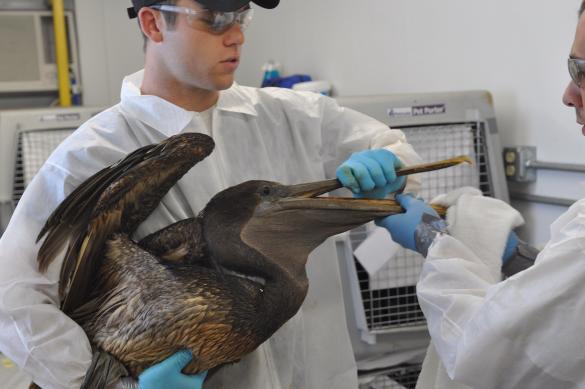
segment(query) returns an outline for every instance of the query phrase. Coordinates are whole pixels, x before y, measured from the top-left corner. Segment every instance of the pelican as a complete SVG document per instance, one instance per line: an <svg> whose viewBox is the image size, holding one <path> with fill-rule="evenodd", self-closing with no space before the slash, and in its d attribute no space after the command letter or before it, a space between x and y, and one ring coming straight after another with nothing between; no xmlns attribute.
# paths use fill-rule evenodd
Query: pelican
<svg viewBox="0 0 585 389"><path fill-rule="evenodd" d="M52 261L67 247L60 275L61 309L84 329L97 356L86 379L86 388L107 385L126 375L136 377L145 369L181 349L191 350L193 359L183 372L191 374L213 369L238 360L258 347L299 310L308 290L308 281L305 267L309 253L330 236L346 231L376 218L403 211L394 201L319 196L340 187L337 179L288 186L261 180L245 182L217 193L196 217L179 221L138 241L131 238L137 228L157 206L165 194L186 172L212 152L214 144L210 137L195 132L172 136L158 144L142 147L117 163L98 172L75 189L54 211L39 234L37 241L44 239L38 254L39 270L45 272ZM398 171L399 176L432 169L421 166ZM438 165L444 167L467 160L463 158Z"/></svg>

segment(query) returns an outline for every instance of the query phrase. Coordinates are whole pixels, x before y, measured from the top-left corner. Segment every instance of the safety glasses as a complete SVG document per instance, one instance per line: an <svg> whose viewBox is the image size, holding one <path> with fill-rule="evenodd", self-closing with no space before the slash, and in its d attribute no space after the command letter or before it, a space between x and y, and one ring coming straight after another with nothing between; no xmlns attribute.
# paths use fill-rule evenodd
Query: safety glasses
<svg viewBox="0 0 585 389"><path fill-rule="evenodd" d="M246 29L253 17L253 9L248 6L240 10L231 12L225 12L206 10L195 10L190 8L164 4L156 4L149 7L164 12L169 12L186 15L188 24L192 27L198 29L206 30L216 34L220 34L226 31L237 22L243 30Z"/></svg>
<svg viewBox="0 0 585 389"><path fill-rule="evenodd" d="M577 86L581 87L583 83L585 76L585 59L569 58L568 61L568 65L569 73L573 81Z"/></svg>

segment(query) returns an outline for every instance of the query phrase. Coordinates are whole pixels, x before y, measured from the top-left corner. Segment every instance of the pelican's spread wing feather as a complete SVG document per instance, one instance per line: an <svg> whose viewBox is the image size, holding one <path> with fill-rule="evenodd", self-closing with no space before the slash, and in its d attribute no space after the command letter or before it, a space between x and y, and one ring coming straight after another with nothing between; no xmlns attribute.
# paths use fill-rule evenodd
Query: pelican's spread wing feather
<svg viewBox="0 0 585 389"><path fill-rule="evenodd" d="M184 262L203 264L208 261L207 246L203 234L201 223L198 218L190 218L182 220L160 230L142 239L138 244L142 248L156 256L163 261L175 263Z"/></svg>
<svg viewBox="0 0 585 389"><path fill-rule="evenodd" d="M204 134L186 133L171 137L160 143L139 149L117 163L102 170L84 182L63 201L50 217L38 236L38 240L46 237L39 251L38 260L40 270L44 272L64 245L69 242L60 277L60 292L63 311L70 312L84 303L100 262L100 257L105 241L114 233L120 232L131 234L148 216L158 205L161 199L176 182L192 167L211 153L214 146L213 140Z"/></svg>
<svg viewBox="0 0 585 389"><path fill-rule="evenodd" d="M38 262L40 270L44 272L65 244L70 240L71 232L78 230L81 224L87 223L100 196L108 185L114 181L128 169L144 159L145 154L157 145L149 145L136 150L120 161L103 169L92 176L74 190L53 212L37 236L37 242L47 235L39 251Z"/></svg>

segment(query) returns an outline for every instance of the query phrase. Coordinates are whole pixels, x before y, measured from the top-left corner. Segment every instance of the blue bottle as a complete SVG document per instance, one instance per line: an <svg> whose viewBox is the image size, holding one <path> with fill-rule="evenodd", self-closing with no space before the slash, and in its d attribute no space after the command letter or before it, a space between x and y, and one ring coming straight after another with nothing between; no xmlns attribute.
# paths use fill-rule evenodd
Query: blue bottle
<svg viewBox="0 0 585 389"><path fill-rule="evenodd" d="M280 64L272 60L270 60L264 64L262 68L263 72L263 78L261 86L264 87L271 85L272 83L271 81L280 77Z"/></svg>

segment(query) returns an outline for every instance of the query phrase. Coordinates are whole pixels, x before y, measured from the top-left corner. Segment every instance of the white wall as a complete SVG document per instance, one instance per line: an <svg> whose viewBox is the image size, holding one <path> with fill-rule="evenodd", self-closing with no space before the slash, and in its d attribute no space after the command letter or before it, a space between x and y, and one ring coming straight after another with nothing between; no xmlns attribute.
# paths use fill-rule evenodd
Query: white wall
<svg viewBox="0 0 585 389"><path fill-rule="evenodd" d="M283 63L288 73L308 73L317 78L325 78L332 82L338 95L356 95L478 89L487 89L493 93L498 121L504 145L537 145L539 159L558 162L585 163L582 157L585 143L579 127L574 124L574 113L561 104L561 97L568 80L566 60L574 34L580 0L442 0L367 0L359 2L347 0L284 0L275 11L259 11L248 33L244 61L238 75L241 83L257 85L260 81L262 63L271 57ZM538 183L525 189L535 193L570 198L585 197L585 189L579 184L585 177L578 175L563 175L551 172L539 175ZM539 245L548 239L548 225L566 208L514 202L524 214L530 226L523 234L534 243Z"/></svg>
<svg viewBox="0 0 585 389"><path fill-rule="evenodd" d="M568 80L566 60L573 37L579 0L361 0L281 0L281 6L271 11L257 9L255 19L248 31L242 64L237 76L239 83L258 86L261 79L261 65L268 59L276 59L283 64L287 73L306 73L332 81L337 95L357 95L478 89L487 89L493 93L498 121L504 145L537 145L539 159L557 162L585 163L582 152L585 142L578 127L574 123L574 113L561 105L561 96ZM117 0L77 0L86 101L102 104L117 102L119 83L123 75L139 68L142 62L140 40L134 21L125 18L124 9L129 2ZM572 198L585 197L585 189L579 184L585 177L572 175L562 179L551 173L540 175L537 185L527 188L534 193ZM547 241L549 223L565 208L517 203L532 226L525 233L536 244Z"/></svg>
<svg viewBox="0 0 585 389"><path fill-rule="evenodd" d="M136 20L127 19L126 9L132 2L121 0L75 0L76 8L81 68L81 78L84 91L84 104L89 105L100 106L118 103L121 82L124 76L141 68L144 60L142 39Z"/></svg>

